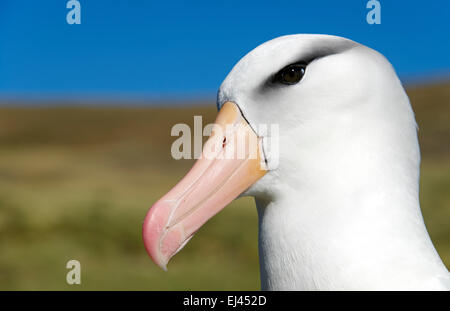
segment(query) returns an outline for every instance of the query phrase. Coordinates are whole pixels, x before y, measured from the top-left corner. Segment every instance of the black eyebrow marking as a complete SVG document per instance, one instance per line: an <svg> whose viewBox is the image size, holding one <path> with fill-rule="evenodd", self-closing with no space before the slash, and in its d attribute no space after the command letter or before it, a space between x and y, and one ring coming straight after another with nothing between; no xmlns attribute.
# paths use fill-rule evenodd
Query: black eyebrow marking
<svg viewBox="0 0 450 311"><path fill-rule="evenodd" d="M283 66L278 70L269 75L264 81L258 91L265 91L266 89L270 89L274 87L289 87L289 85L285 85L279 84L274 82L274 78L278 75L280 71L287 67L291 65L298 64L305 64L307 68L307 66L314 61L322 58L328 56L341 53L351 49L358 45L354 42L349 40L347 41L332 42L334 43L327 46L322 46L312 49L312 51L307 54L304 54L300 57L293 61L291 61Z"/></svg>

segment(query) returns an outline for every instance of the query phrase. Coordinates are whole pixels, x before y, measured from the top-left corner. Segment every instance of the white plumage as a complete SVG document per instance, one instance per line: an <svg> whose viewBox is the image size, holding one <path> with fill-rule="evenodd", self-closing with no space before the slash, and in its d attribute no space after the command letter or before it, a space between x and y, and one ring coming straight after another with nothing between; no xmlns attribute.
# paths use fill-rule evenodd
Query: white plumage
<svg viewBox="0 0 450 311"><path fill-rule="evenodd" d="M433 246L424 224L419 205L419 172L420 156L415 119L407 96L392 66L382 55L372 49L343 38L323 35L293 35L278 38L261 45L244 57L233 69L220 87L218 98L219 107L228 100L237 103L244 116L264 142L269 134L258 131L258 124L279 124L280 142L279 165L254 184L245 194L255 196L259 217L259 243L262 289L274 290L441 290L450 289L449 273ZM285 66L300 61L308 61L306 72L299 84L286 86L273 86L268 82L273 75ZM267 154L269 169L272 159Z"/></svg>

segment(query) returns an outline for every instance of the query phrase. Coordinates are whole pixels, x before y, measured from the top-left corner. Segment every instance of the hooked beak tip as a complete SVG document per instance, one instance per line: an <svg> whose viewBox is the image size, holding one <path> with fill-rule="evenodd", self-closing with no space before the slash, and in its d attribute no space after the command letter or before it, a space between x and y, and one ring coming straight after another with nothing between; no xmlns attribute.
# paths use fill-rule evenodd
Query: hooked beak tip
<svg viewBox="0 0 450 311"><path fill-rule="evenodd" d="M155 220L160 215L154 214L156 210L153 205L147 214L143 224L142 233L143 241L147 252L149 256L155 264L165 271L167 271L167 264L170 258L166 258L163 254L160 246L160 239L163 234L164 230L160 227L159 222Z"/></svg>
<svg viewBox="0 0 450 311"><path fill-rule="evenodd" d="M167 265L170 259L171 258L165 258L161 251L158 247L151 247L144 237L144 243L146 247L147 252L149 256L155 264L161 268L162 270L167 271Z"/></svg>

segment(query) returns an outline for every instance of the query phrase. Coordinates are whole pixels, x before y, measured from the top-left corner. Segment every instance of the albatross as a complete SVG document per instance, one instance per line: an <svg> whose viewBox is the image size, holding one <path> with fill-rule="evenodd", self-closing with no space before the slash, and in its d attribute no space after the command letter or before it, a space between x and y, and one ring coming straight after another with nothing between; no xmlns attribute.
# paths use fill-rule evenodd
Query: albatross
<svg viewBox="0 0 450 311"><path fill-rule="evenodd" d="M220 86L217 99L218 114L212 134L204 146L202 156L180 182L150 208L143 223L143 239L147 252L157 265L165 269L170 258L180 251L199 228L238 196L254 196L257 209L259 230L258 236L261 285L262 290L450 290L450 275L434 247L424 223L419 204L419 177L420 155L415 117L405 90L388 60L377 51L348 39L336 36L300 34L280 37L264 43L250 52L237 63ZM246 144L256 140L255 152L245 151L241 157L223 157L224 152L237 146L237 136L244 134ZM267 130L261 124L279 126L276 135ZM275 152L268 146L275 137L280 148Z"/></svg>

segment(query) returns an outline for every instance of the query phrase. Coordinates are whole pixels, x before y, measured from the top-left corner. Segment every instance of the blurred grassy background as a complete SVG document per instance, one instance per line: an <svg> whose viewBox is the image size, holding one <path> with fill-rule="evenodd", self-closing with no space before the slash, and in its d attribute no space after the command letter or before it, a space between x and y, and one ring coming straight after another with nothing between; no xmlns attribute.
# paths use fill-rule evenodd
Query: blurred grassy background
<svg viewBox="0 0 450 311"><path fill-rule="evenodd" d="M24 107L0 107L0 290L254 290L259 289L259 270L257 248L257 214L251 198L238 199L204 226L184 249L169 265L169 272L164 272L157 268L147 256L141 240L141 225L148 208L186 173L193 162L188 160L176 161L170 155L170 147L175 138L170 136L170 129L176 123L183 122L192 125L194 115L204 115L204 125L213 121L216 113L213 102L207 106L197 106L164 108L140 107ZM448 267L450 266L450 83L409 87L408 92L416 112L422 151L421 204L426 224L438 251ZM76 259L81 262L82 285L66 285L66 261Z"/></svg>

